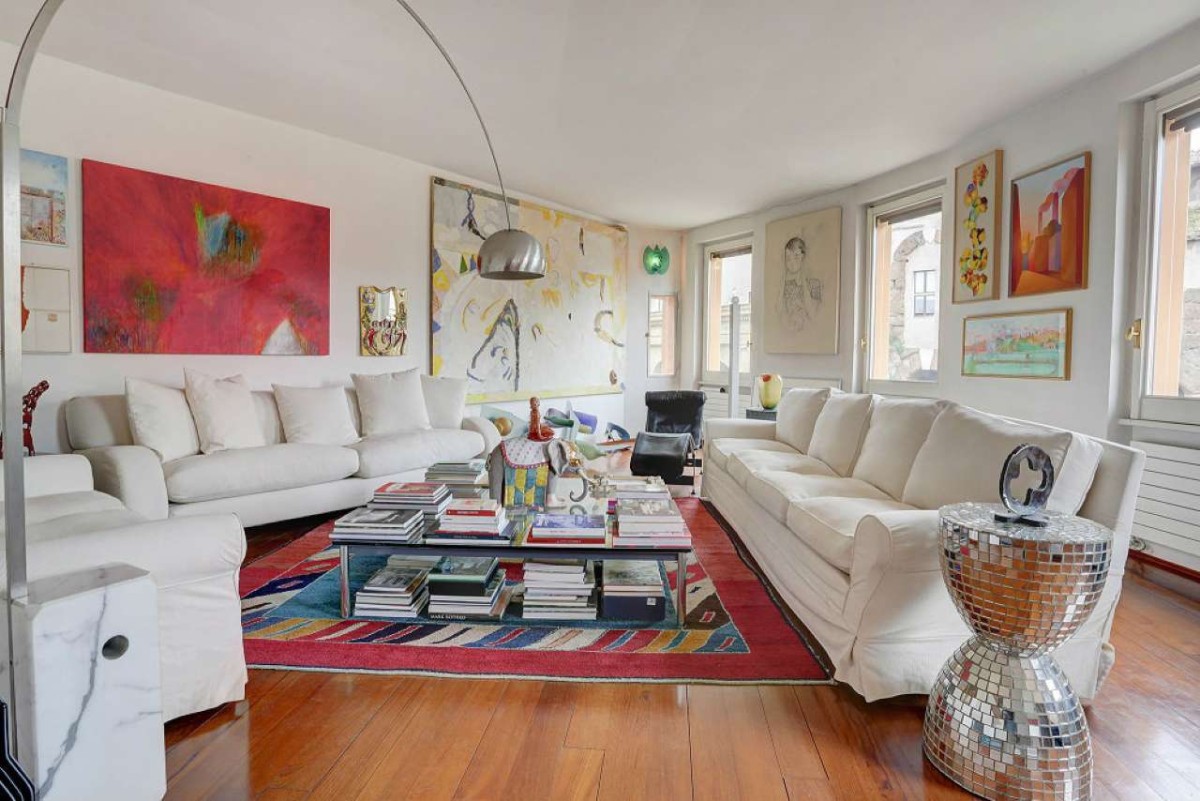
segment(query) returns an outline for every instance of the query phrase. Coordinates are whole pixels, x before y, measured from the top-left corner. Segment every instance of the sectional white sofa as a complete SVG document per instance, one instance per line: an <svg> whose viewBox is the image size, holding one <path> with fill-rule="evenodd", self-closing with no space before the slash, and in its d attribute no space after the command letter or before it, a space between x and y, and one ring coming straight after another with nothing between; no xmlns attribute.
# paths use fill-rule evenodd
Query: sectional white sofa
<svg viewBox="0 0 1200 801"><path fill-rule="evenodd" d="M1055 654L1082 699L1093 698L1114 656L1107 640L1121 587L1136 496L1145 458L1141 451L1071 432L1005 419L948 402L796 389L784 395L775 421L720 419L707 421L703 492L731 524L781 596L828 652L837 677L869 700L929 691L940 667L970 633L953 606L939 569L938 507L963 500L998 502L999 475L1005 456L1020 443L1034 443L1048 450L1059 475L1049 503L1051 509L1079 514L1114 529L1116 540L1107 585L1091 619Z"/></svg>
<svg viewBox="0 0 1200 801"><path fill-rule="evenodd" d="M80 455L46 455L26 459L27 556L30 580L113 563L126 563L148 571L157 588L164 716L167 720L244 698L246 675L237 580L246 549L243 528L234 514L210 514L175 520L148 520L113 497L94 489L91 465Z"/></svg>
<svg viewBox="0 0 1200 801"><path fill-rule="evenodd" d="M154 450L134 444L125 395L80 396L67 401L66 420L70 447L91 461L97 486L149 519L234 512L246 527L354 507L367 502L376 488L387 481L422 480L425 468L437 461L468 459L488 454L501 439L494 425L486 419L456 414L457 427L433 427L385 436L366 437L345 445L287 442L274 393L266 391L252 392L255 414L265 445L190 455L164 462ZM355 390L345 390L357 433L363 432ZM431 409L442 401L428 388L426 400Z"/></svg>

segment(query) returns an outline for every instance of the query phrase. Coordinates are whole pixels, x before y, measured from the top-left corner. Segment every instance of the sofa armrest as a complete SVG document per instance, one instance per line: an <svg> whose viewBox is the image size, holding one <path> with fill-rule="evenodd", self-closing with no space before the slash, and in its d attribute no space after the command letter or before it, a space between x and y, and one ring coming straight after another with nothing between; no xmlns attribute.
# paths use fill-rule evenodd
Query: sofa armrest
<svg viewBox="0 0 1200 801"><path fill-rule="evenodd" d="M708 419L704 423L704 441L709 442L719 438L738 438L776 440L776 425L775 421L733 418Z"/></svg>
<svg viewBox="0 0 1200 801"><path fill-rule="evenodd" d="M23 460L25 475L25 497L33 497L72 492L86 492L94 490L92 468L84 458L71 454L58 454L28 457ZM0 486L0 499L4 489Z"/></svg>
<svg viewBox="0 0 1200 801"><path fill-rule="evenodd" d="M115 497L131 510L150 520L162 520L168 517L168 499L161 461L155 452L145 447L129 445L88 449L78 453L90 462L95 484L95 489Z"/></svg>
<svg viewBox="0 0 1200 801"><path fill-rule="evenodd" d="M115 562L126 563L148 571L159 590L223 575L236 576L245 556L246 546L244 531L235 514L213 514L151 521L110 529L49 538L30 543L29 556L31 579Z"/></svg>
<svg viewBox="0 0 1200 801"><path fill-rule="evenodd" d="M500 444L502 438L494 423L485 418L476 416L468 416L463 418L461 429L478 432L484 439L484 447L479 456L485 458Z"/></svg>
<svg viewBox="0 0 1200 801"><path fill-rule="evenodd" d="M928 574L929 583L940 594L946 594L940 572L940 546L938 510L897 510L865 516L856 527L850 575L850 588L846 598L844 616L850 625L857 627L866 609L885 582L909 583L912 587L926 582L917 574Z"/></svg>

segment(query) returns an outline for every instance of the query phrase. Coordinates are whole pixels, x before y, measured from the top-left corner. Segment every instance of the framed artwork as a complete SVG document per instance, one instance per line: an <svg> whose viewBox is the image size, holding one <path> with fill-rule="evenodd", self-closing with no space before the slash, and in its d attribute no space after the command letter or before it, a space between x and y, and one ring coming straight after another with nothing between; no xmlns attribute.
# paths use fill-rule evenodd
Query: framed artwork
<svg viewBox="0 0 1200 801"><path fill-rule="evenodd" d="M70 353L72 349L70 271L65 269L21 265L21 288L22 304L21 315L23 351L29 353Z"/></svg>
<svg viewBox="0 0 1200 801"><path fill-rule="evenodd" d="M1001 291L997 277L999 260L1003 150L995 150L957 167L955 174L955 220L954 248L956 267L952 298L955 303L998 298Z"/></svg>
<svg viewBox="0 0 1200 801"><path fill-rule="evenodd" d="M513 224L536 237L545 249L548 270L542 279L527 281L495 281L479 277L478 250L486 236L505 226L503 202L497 193L436 177L432 179L431 328L431 374L468 378L470 403L519 399L623 392L626 369L626 304L628 235L625 229L523 201L510 200Z"/></svg>
<svg viewBox="0 0 1200 801"><path fill-rule="evenodd" d="M404 354L407 338L407 290L394 287L383 289L372 286L360 286L359 290L360 356L399 356Z"/></svg>
<svg viewBox="0 0 1200 801"><path fill-rule="evenodd" d="M1039 311L1006 313L968 317L963 320L962 376L975 376L1069 380L1072 334L1072 311L1069 307Z"/></svg>
<svg viewBox="0 0 1200 801"><path fill-rule="evenodd" d="M838 345L839 288L840 283L841 207L834 207L771 222L766 225L765 274L765 296L768 306L764 317L764 350L771 353L836 354Z"/></svg>
<svg viewBox="0 0 1200 801"><path fill-rule="evenodd" d="M43 244L67 246L67 214L68 160L64 157L32 150L21 149L20 162L20 185L21 237L23 241Z"/></svg>
<svg viewBox="0 0 1200 801"><path fill-rule="evenodd" d="M1087 288L1090 204L1091 156L1088 151L1013 179L1010 186L1009 296L1019 296Z"/></svg>
<svg viewBox="0 0 1200 801"><path fill-rule="evenodd" d="M82 161L83 214L83 309L84 351L94 353L325 355L329 353L329 210L323 207L87 160Z"/></svg>

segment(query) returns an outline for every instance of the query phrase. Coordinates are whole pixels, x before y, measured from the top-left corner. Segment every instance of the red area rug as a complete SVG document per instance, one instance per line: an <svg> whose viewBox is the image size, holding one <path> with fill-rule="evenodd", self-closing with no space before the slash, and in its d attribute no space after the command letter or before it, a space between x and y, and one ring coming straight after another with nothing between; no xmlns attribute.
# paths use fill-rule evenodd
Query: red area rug
<svg viewBox="0 0 1200 801"><path fill-rule="evenodd" d="M681 629L670 605L665 622L651 624L602 620L594 622L527 621L511 614L496 622L463 622L426 619L400 622L359 618L344 621L338 614L338 557L329 540L332 521L242 569L243 627L247 660L251 667L571 680L720 683L829 683L829 673L801 630L782 609L720 516L698 499L679 499L679 506L693 535L695 553L687 566L688 596L686 623ZM351 583L360 582L383 562L357 556L351 564ZM520 567L506 565L511 581L520 579ZM665 571L668 584L675 587L674 567Z"/></svg>

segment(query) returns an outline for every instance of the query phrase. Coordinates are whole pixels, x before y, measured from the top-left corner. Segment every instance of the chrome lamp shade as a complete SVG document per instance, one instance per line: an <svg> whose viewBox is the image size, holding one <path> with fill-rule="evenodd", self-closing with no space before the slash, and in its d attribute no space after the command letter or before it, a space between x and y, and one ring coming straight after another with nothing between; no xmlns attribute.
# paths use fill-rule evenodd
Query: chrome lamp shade
<svg viewBox="0 0 1200 801"><path fill-rule="evenodd" d="M540 242L529 233L516 229L509 228L495 232L484 241L479 252L479 270L482 278L497 280L528 280L544 277L546 270L544 250Z"/></svg>

